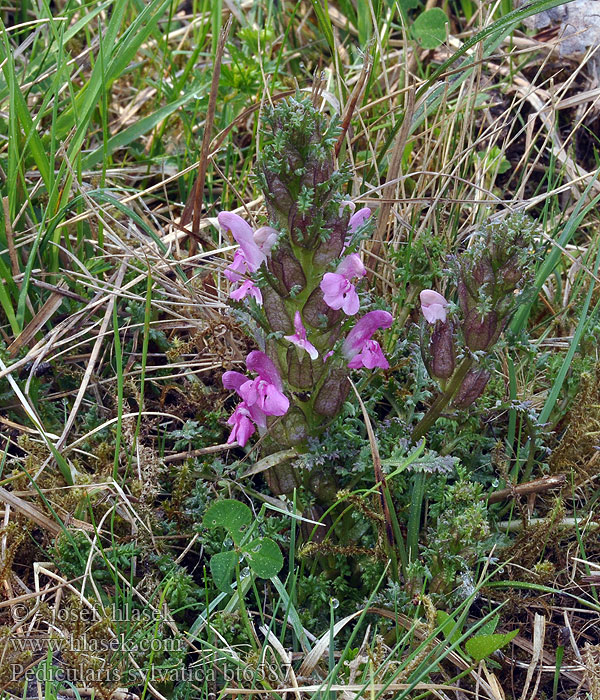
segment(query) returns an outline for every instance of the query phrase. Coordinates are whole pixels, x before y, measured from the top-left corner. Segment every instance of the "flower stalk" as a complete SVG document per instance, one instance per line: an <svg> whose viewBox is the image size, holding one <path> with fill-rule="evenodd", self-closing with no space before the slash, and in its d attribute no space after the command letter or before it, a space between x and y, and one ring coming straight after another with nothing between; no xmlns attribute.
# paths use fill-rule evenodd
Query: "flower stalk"
<svg viewBox="0 0 600 700"><path fill-rule="evenodd" d="M468 372L471 368L473 364L473 358L470 356L464 358L457 369L444 392L440 393L423 417L414 429L412 435L413 442L417 442L426 434L443 412L460 388Z"/></svg>
<svg viewBox="0 0 600 700"><path fill-rule="evenodd" d="M536 258L536 247L534 241L535 223L521 214L511 214L501 221L485 224L471 248L451 259L458 295L458 308L454 307L440 294L433 290L423 290L420 295L423 318L421 325L421 353L430 376L438 381L441 391L413 431L413 440L417 441L423 437L450 403L457 409L467 409L484 391L492 375L483 364L494 350L513 313L523 300ZM463 358L457 366L457 357Z"/></svg>

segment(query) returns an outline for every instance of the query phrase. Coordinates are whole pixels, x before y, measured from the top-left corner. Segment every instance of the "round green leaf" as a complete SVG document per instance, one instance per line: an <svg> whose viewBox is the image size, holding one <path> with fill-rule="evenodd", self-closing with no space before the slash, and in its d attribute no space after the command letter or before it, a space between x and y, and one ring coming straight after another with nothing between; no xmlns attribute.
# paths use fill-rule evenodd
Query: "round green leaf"
<svg viewBox="0 0 600 700"><path fill-rule="evenodd" d="M231 550L213 555L210 561L210 569L213 580L218 589L225 592L229 592L235 566L238 560L238 552Z"/></svg>
<svg viewBox="0 0 600 700"><path fill-rule="evenodd" d="M224 499L215 503L208 508L203 519L203 526L208 528L223 527L228 531L236 545L240 544L252 520L252 512L248 506L240 502L233 499Z"/></svg>
<svg viewBox="0 0 600 700"><path fill-rule="evenodd" d="M271 538L257 538L244 547L244 554L250 567L256 575L262 578L270 578L278 574L284 563L282 554L277 544Z"/></svg>
<svg viewBox="0 0 600 700"><path fill-rule="evenodd" d="M412 34L419 42L424 49L434 49L446 40L446 25L448 22L448 18L444 11L439 8L432 8L423 12L417 17L412 26Z"/></svg>

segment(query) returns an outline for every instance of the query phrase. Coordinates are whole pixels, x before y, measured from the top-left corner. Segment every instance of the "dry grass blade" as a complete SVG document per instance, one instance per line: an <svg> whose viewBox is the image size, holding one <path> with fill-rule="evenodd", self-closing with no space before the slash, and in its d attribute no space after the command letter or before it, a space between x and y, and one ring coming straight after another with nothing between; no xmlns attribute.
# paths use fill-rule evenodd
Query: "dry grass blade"
<svg viewBox="0 0 600 700"><path fill-rule="evenodd" d="M336 157L338 156L342 145L347 133L358 102L362 97L364 89L369 79L372 68L372 59L369 53L365 53L363 64L358 80L355 85L352 93L345 108L341 121L341 132L336 143L334 152Z"/></svg>
<svg viewBox="0 0 600 700"><path fill-rule="evenodd" d="M394 189L400 181L400 172L404 151L410 131L415 105L415 95L416 89L413 85L407 92L402 125L393 146L386 182L381 188L383 203L380 209L374 241L369 252L374 257L380 255L381 248L389 222L389 217L394 200ZM372 278L373 273L368 271ZM372 268L376 268L373 263Z"/></svg>
<svg viewBox="0 0 600 700"><path fill-rule="evenodd" d="M11 344L8 349L9 357L14 357L19 351L23 347L29 344L34 337L51 318L63 303L64 297L60 292L66 287L65 281L60 281L57 287L39 310L15 340Z"/></svg>
<svg viewBox="0 0 600 700"><path fill-rule="evenodd" d="M293 687L298 689L298 684L295 672L292 666L292 654L285 649L274 633L266 626L262 626L258 628L266 638L268 642L277 652L283 663L286 673L289 677ZM297 700L301 700L301 696L299 690L295 690L293 694ZM263 656L266 652L266 648L263 653Z"/></svg>
<svg viewBox="0 0 600 700"><path fill-rule="evenodd" d="M0 500L8 504L54 536L58 536L64 529L54 520L45 515L39 508L1 487L0 488ZM93 531L93 527L88 523L75 519L71 519L68 525L80 529Z"/></svg>
<svg viewBox="0 0 600 700"><path fill-rule="evenodd" d="M546 625L546 620L545 616L536 613L534 623L534 631L532 657L528 668L527 675L521 696L521 700L525 700L528 692L536 667L541 666ZM535 685L531 693L530 700L534 700L536 696L541 677L541 669L540 667Z"/></svg>
<svg viewBox="0 0 600 700"><path fill-rule="evenodd" d="M361 615L364 610L360 610L336 622L333 628L333 632L327 631L318 641L304 659L298 671L298 676L307 677L314 671L320 659L326 652L329 647L332 637L334 638L347 624Z"/></svg>
<svg viewBox="0 0 600 700"><path fill-rule="evenodd" d="M283 450L267 456L261 459L257 462L248 470L242 474L241 478L246 478L267 470L277 465L298 457L299 453L295 448L290 448L292 449Z"/></svg>
<svg viewBox="0 0 600 700"><path fill-rule="evenodd" d="M230 15L225 26L221 31L217 45L213 69L213 74L202 142L200 160L198 168L198 174L193 191L193 206L192 235L189 252L191 256L196 255L197 249L204 187L211 141L211 135L214 122L218 94L218 90L221 71L221 65L226 43L232 24L232 16ZM182 226L186 224L182 216Z"/></svg>
<svg viewBox="0 0 600 700"><path fill-rule="evenodd" d="M4 213L5 231L8 252L11 265L11 270L14 277L20 276L20 267L14 242L14 233L12 228L11 221L8 197L2 197L2 204Z"/></svg>
<svg viewBox="0 0 600 700"><path fill-rule="evenodd" d="M384 520L387 539L390 546L394 547L394 537L391 517L385 493L387 488L385 475L382 469L381 460L377 443L370 419L366 408L353 382L349 381L360 405L368 435L372 458L375 478L375 482L378 486L381 507Z"/></svg>
<svg viewBox="0 0 600 700"><path fill-rule="evenodd" d="M61 450L74 424L89 383L104 340L104 336L112 315L113 308L117 295L113 293L109 299L101 325L97 340L94 344L87 366L74 403L62 433L56 444L56 449ZM127 270L128 258L124 259L118 272L115 284L115 289L118 290L122 284Z"/></svg>

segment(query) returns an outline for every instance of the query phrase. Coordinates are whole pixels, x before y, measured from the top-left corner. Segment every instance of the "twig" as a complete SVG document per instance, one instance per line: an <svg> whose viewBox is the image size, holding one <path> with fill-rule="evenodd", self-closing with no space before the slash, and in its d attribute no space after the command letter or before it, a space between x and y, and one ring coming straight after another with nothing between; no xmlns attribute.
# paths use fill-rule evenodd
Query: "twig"
<svg viewBox="0 0 600 700"><path fill-rule="evenodd" d="M237 442L232 443L228 443L216 445L209 447L186 451L169 455L165 457L163 461L166 463L182 461L191 458L208 454L213 454L229 450L239 446Z"/></svg>
<svg viewBox="0 0 600 700"><path fill-rule="evenodd" d="M362 95L365 86L371 73L372 65L372 61L370 55L365 53L362 69L356 84L345 109L341 124L341 132L335 146L335 157L337 158L346 135L357 104Z"/></svg>
<svg viewBox="0 0 600 700"><path fill-rule="evenodd" d="M560 487L564 485L566 481L566 475L562 474L557 474L517 485L492 492L489 496L482 496L483 499L487 498L489 504L493 504L517 496L528 495L545 492L551 489Z"/></svg>

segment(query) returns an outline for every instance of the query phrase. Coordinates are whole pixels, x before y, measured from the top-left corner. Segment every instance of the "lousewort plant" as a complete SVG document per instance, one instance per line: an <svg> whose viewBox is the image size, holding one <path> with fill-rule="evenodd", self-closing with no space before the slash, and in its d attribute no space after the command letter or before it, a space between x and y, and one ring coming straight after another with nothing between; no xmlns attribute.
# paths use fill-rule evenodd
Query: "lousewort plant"
<svg viewBox="0 0 600 700"><path fill-rule="evenodd" d="M413 432L413 439L417 440L423 436L450 402L457 409L467 408L483 393L492 374L485 366L486 357L493 351L516 308L523 301L537 257L535 238L535 222L523 214L509 214L505 219L485 224L475 235L470 247L450 260L452 273L457 284L458 308L456 313L450 313L448 301L435 290L422 290L420 297L423 319L421 325L421 353L430 376L438 381L441 392Z"/></svg>
<svg viewBox="0 0 600 700"><path fill-rule="evenodd" d="M229 440L243 446L254 432L268 433L272 442L281 448L303 445L308 437L315 436L339 413L349 391L349 371L362 368L388 368L388 363L374 335L378 330L389 328L393 319L386 310L367 309L363 291L366 271L358 251L361 239L369 232L371 212L368 208L358 209L342 195L350 176L347 168L335 168L333 147L340 132L335 119L328 123L309 101L292 99L269 110L265 119L273 136L262 150L257 174L271 223L254 231L242 217L228 211L218 214L219 225L240 245L224 274L230 282L231 304L240 310L260 350L249 353L245 364L254 377L231 371L223 375L224 386L235 391L241 399L229 421L232 428Z"/></svg>

